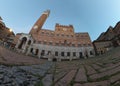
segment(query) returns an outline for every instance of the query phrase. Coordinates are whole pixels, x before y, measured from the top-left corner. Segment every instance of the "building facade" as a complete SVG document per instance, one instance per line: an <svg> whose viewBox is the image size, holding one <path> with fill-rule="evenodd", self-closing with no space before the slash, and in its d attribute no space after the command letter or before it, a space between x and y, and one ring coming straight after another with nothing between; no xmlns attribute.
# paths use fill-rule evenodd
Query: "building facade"
<svg viewBox="0 0 120 86"><path fill-rule="evenodd" d="M94 47L95 49L96 55L99 55L104 53L114 48L115 47L116 47L120 46L120 22L118 22L115 26L114 28L110 26L107 30L106 32L101 33L101 34L98 38L98 39L93 42Z"/></svg>
<svg viewBox="0 0 120 86"><path fill-rule="evenodd" d="M11 29L6 26L1 17L0 18L0 41L7 42L8 43L12 43L15 36L14 32L12 31L11 30Z"/></svg>
<svg viewBox="0 0 120 86"><path fill-rule="evenodd" d="M48 10L44 12L43 13L37 21L33 26L29 33L30 34L22 34L18 41L17 46L16 44L16 49L21 52L26 53L28 55L34 55L40 58L46 58L50 60L53 59L62 60L67 59L71 60L73 59L86 58L94 56L94 51L92 43L88 33L87 32L83 33L76 33L75 34L73 25L61 25L57 23L55 26L55 30L43 29L42 28L43 25L48 17L50 13L50 11Z"/></svg>

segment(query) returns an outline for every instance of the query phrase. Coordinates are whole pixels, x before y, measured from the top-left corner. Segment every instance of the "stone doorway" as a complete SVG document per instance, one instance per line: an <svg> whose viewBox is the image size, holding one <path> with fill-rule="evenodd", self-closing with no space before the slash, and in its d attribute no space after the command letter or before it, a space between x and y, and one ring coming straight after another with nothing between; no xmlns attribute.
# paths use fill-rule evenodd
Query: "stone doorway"
<svg viewBox="0 0 120 86"><path fill-rule="evenodd" d="M22 49L23 45L25 45L27 40L27 38L25 37L23 37L20 44L19 43L18 49Z"/></svg>
<svg viewBox="0 0 120 86"><path fill-rule="evenodd" d="M83 53L81 52L79 52L79 57L80 59L83 58Z"/></svg>
<svg viewBox="0 0 120 86"><path fill-rule="evenodd" d="M36 49L35 54L36 55L38 55L39 51L39 49Z"/></svg>

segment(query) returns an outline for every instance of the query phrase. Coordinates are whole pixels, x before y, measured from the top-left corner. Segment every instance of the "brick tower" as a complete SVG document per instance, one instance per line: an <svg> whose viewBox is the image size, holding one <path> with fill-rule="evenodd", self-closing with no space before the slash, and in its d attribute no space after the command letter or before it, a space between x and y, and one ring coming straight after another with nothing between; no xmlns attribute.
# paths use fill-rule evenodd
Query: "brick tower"
<svg viewBox="0 0 120 86"><path fill-rule="evenodd" d="M29 34L33 34L31 35L36 34L42 29L42 27L50 13L50 10L47 10L43 12L43 13L33 26L30 32L29 33Z"/></svg>

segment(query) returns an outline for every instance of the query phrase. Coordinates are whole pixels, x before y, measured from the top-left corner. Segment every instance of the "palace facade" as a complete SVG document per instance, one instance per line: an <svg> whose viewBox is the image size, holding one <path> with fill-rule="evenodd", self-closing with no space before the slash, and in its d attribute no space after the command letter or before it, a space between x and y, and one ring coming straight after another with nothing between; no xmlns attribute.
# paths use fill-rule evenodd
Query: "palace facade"
<svg viewBox="0 0 120 86"><path fill-rule="evenodd" d="M81 33L75 33L73 25L61 25L57 23L55 26L55 30L43 29L42 28L42 27L48 17L49 17L50 11L48 10L44 12L43 13L33 26L29 33L30 34L17 34L19 35L15 36L19 38L17 45L16 43L16 49L20 52L28 54L26 55L30 55L37 56L39 58L47 58L49 60L54 60L52 59L60 60L70 59L69 60L75 59L86 58L93 57L94 55L94 51L93 47L89 34L87 32Z"/></svg>

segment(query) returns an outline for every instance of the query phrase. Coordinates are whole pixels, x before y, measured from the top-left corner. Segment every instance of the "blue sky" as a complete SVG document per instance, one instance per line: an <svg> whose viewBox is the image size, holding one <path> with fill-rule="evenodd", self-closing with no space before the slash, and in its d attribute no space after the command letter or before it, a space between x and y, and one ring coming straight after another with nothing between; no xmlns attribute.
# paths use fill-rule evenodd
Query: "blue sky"
<svg viewBox="0 0 120 86"><path fill-rule="evenodd" d="M45 23L43 27L44 28L52 30L54 30L55 24L57 23L61 24L66 25L72 24L74 26L75 32L88 32L92 40L95 40L100 34L102 32L106 31L107 29L110 25L114 27L117 22L120 21L120 0L0 0L0 15L3 19L3 20L8 27L12 28L15 33L19 33L21 32L28 33L33 25L36 21L41 15L45 10L50 9L51 12L49 17Z"/></svg>

